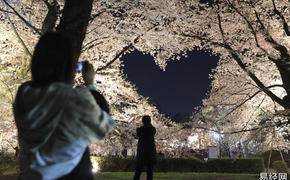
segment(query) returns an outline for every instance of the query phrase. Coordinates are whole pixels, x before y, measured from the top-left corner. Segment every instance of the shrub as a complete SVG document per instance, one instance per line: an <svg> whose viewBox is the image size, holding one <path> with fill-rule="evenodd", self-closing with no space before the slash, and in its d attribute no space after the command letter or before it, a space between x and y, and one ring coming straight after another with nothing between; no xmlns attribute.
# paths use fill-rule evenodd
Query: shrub
<svg viewBox="0 0 290 180"><path fill-rule="evenodd" d="M263 160L262 158L240 159L215 159L209 160L206 164L204 161L194 158L187 158L189 159L181 158L158 158L154 167L154 172L209 172L232 173L258 173L263 172L264 168ZM94 157L97 159L99 166L99 171L106 172L118 171L122 172L127 171L135 171L136 160L133 158L106 157Z"/></svg>
<svg viewBox="0 0 290 180"><path fill-rule="evenodd" d="M226 173L258 173L263 172L264 168L263 158L240 159L232 159L226 158L224 159L213 159L208 161L207 164L207 169L209 172Z"/></svg>
<svg viewBox="0 0 290 180"><path fill-rule="evenodd" d="M158 158L155 166L154 169L157 172L199 172L204 171L204 162L196 158L186 158L188 159L182 158L160 158L159 160Z"/></svg>
<svg viewBox="0 0 290 180"><path fill-rule="evenodd" d="M208 172L232 172L233 170L233 166L232 168L233 163L233 159L225 158L223 159L211 159L207 162L207 166Z"/></svg>
<svg viewBox="0 0 290 180"><path fill-rule="evenodd" d="M270 167L274 167L272 165L274 161L281 160L281 156L279 151L275 150L272 150L271 158ZM266 168L268 165L268 160L270 152L271 151L267 151L265 152L260 155L258 155L264 159L264 164Z"/></svg>
<svg viewBox="0 0 290 180"><path fill-rule="evenodd" d="M279 161L281 160L277 161L274 161L272 166L273 166L274 169L279 173L287 173L288 172L288 168L285 162L283 161Z"/></svg>
<svg viewBox="0 0 290 180"><path fill-rule="evenodd" d="M135 159L131 158L127 158L109 157L96 157L96 159L98 162L98 170L104 172L122 172L131 171L135 171Z"/></svg>
<svg viewBox="0 0 290 180"><path fill-rule="evenodd" d="M252 173L258 173L263 172L265 168L264 164L264 160L261 158L253 158L249 159L236 159L234 162L235 172L233 173L245 173L243 172Z"/></svg>
<svg viewBox="0 0 290 180"><path fill-rule="evenodd" d="M18 158L16 157L12 154L4 153L0 153L0 175L2 171L3 172L4 172L8 170L16 170L17 172L18 168Z"/></svg>

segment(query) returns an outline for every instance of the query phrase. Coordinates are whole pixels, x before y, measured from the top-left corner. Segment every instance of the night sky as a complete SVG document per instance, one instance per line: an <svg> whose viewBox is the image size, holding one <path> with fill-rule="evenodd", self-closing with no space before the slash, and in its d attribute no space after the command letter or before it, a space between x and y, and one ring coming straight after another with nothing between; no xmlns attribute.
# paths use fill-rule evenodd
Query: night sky
<svg viewBox="0 0 290 180"><path fill-rule="evenodd" d="M161 70L154 62L152 57L149 55L144 55L139 52L135 51L120 58L124 64L124 73L127 74L128 80L136 84L139 93L145 96L149 96L160 105L161 112L169 115L172 117L178 113L192 113L194 107L201 105L202 100L209 89L210 79L209 81L208 75L211 71L211 69L216 67L218 57L214 56L210 56L209 52L197 51L188 52L188 58L183 58L179 61L170 61L167 66L165 71Z"/></svg>

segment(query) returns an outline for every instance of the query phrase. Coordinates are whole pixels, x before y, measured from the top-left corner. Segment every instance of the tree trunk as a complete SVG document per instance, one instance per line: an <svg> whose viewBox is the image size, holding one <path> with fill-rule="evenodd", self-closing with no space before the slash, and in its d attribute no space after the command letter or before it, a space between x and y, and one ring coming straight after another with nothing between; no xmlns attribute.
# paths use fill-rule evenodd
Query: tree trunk
<svg viewBox="0 0 290 180"><path fill-rule="evenodd" d="M267 173L269 173L269 171L271 160L272 153L273 147L273 142L275 139L275 128L274 126L272 133L273 134L272 137L271 144L271 148L268 160L267 169Z"/></svg>
<svg viewBox="0 0 290 180"><path fill-rule="evenodd" d="M267 171L265 172L269 173L270 164L271 160L272 150L273 145L272 147L273 143L272 142L270 153L268 159L267 167Z"/></svg>
<svg viewBox="0 0 290 180"><path fill-rule="evenodd" d="M289 65L281 65L276 63L276 67L277 67L280 73L283 84L283 86L287 93L287 95L290 95L290 69ZM284 106L285 110L287 108L290 108L289 105L289 103L286 103ZM288 62L290 61L289 59Z"/></svg>
<svg viewBox="0 0 290 180"><path fill-rule="evenodd" d="M282 161L285 162L281 149L279 147L279 150L281 158Z"/></svg>
<svg viewBox="0 0 290 180"><path fill-rule="evenodd" d="M87 28L89 21L92 8L92 6L93 0L67 0L64 7L62 17L60 21L60 23L56 29L59 33L60 32L66 36L72 41L75 55L75 60L77 61L81 53L81 49L83 41L85 37Z"/></svg>

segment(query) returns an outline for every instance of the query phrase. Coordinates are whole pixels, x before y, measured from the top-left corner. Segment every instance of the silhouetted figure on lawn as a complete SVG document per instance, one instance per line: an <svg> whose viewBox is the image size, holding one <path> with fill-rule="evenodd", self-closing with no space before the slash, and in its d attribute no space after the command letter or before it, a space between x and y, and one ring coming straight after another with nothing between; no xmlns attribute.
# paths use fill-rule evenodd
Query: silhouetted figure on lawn
<svg viewBox="0 0 290 180"><path fill-rule="evenodd" d="M156 131L155 127L152 126L150 116L145 115L147 116L143 116L142 121L144 125L141 127L137 128L138 143L137 150L137 160L136 171L134 176L134 180L139 180L143 168L146 167L147 173L147 180L153 180L153 166L156 160L156 150L154 138Z"/></svg>

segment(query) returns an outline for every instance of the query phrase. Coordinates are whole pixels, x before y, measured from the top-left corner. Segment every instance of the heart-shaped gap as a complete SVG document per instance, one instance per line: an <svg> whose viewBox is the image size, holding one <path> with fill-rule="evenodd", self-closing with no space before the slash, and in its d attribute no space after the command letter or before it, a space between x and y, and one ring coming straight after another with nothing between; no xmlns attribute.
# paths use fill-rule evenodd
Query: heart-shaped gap
<svg viewBox="0 0 290 180"><path fill-rule="evenodd" d="M168 115L172 118L176 115L185 114L190 114L194 111L194 107L202 105L202 101L210 87L210 82L209 75L212 69L216 67L219 58L215 56L210 56L210 52L198 51L192 51L187 53L188 57L183 57L178 61L169 61L165 71L161 70L155 63L153 57L149 55L144 55L136 50L128 54L124 55L121 59L124 65L123 68L124 72L127 76L127 79L136 85L139 93L145 96L149 96L155 103L159 104L161 112Z"/></svg>

